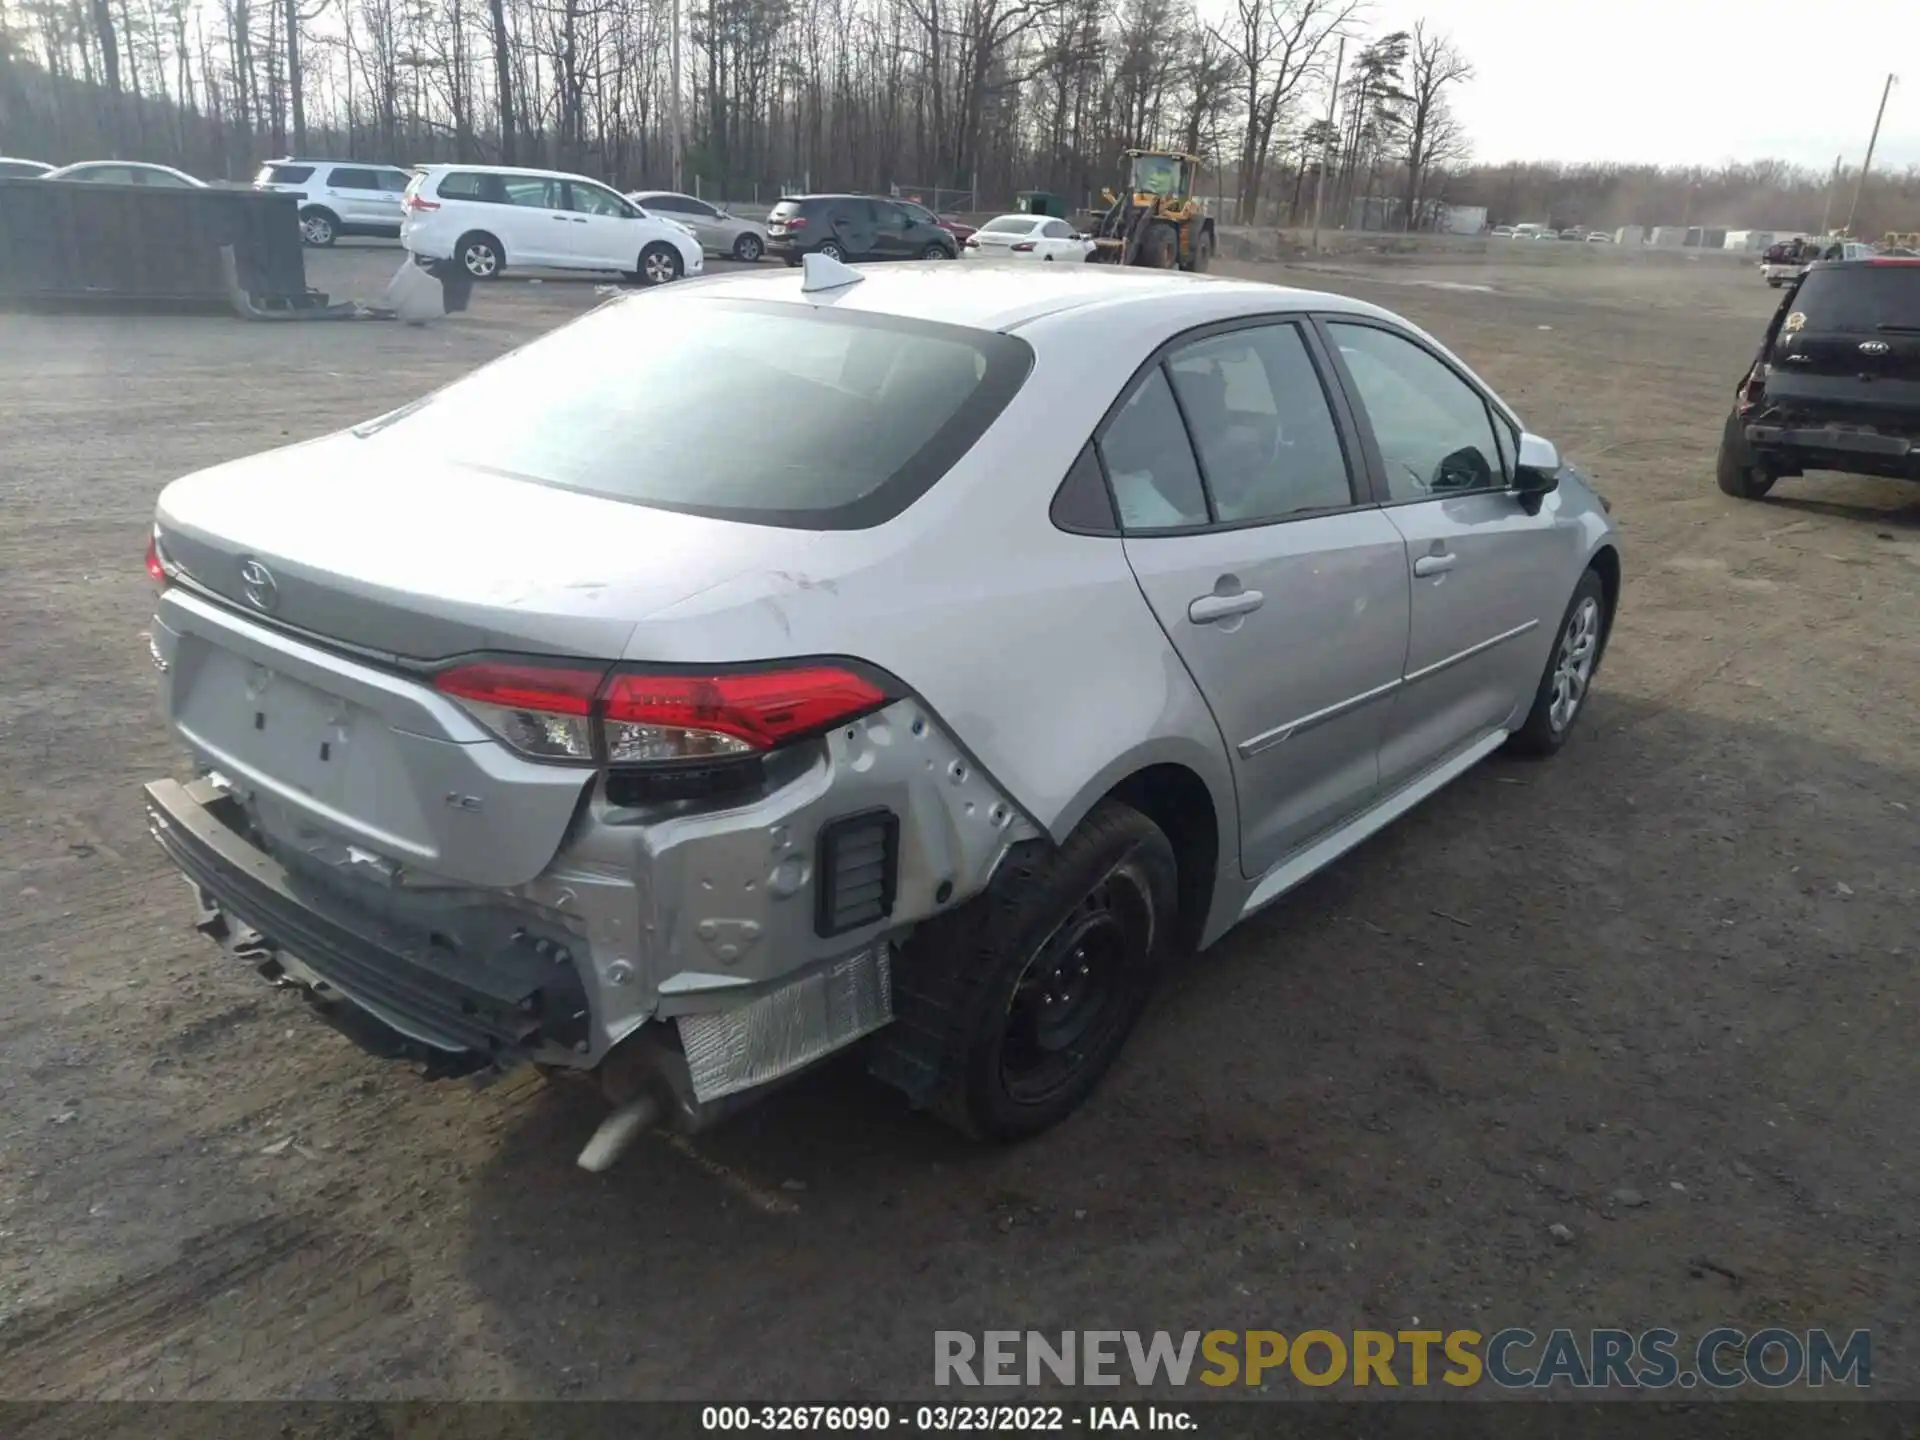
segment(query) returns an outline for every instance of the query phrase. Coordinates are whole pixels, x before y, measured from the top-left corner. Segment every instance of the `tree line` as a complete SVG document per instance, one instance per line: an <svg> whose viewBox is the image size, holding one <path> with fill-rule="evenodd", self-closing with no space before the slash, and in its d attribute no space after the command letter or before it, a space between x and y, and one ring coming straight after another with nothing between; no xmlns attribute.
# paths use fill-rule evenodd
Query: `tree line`
<svg viewBox="0 0 1920 1440"><path fill-rule="evenodd" d="M1475 166L1451 100L1474 76L1470 60L1430 22L1384 31L1371 24L1364 0L1228 0L1218 19L1206 20L1185 0L0 0L0 132L9 153L56 161L112 157L166 161L211 179L247 180L261 159L287 154L421 163L438 160L546 165L598 174L623 187L674 185L737 200L795 189L915 190L952 208L1005 206L1019 189L1053 190L1079 206L1118 179L1120 152L1131 146L1180 148L1203 158L1202 191L1226 223L1307 224L1318 204L1334 226L1364 211L1399 227L1422 223L1438 202L1486 206L1494 220L1548 219L1557 225L1702 222L1737 201L1762 211L1737 223L1808 225L1820 179L1782 166L1750 166L1721 176L1599 167ZM1893 218L1902 200L1876 175L1870 199Z"/></svg>

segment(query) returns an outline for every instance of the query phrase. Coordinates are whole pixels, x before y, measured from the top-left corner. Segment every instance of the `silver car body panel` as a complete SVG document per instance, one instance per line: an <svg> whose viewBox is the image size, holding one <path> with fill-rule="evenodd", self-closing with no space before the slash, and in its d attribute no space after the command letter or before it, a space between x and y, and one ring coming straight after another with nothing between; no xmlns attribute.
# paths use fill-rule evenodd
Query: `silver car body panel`
<svg viewBox="0 0 1920 1440"><path fill-rule="evenodd" d="M1064 838L1114 785L1151 766L1183 767L1211 796L1220 861L1200 941L1204 944L1482 757L1524 716L1571 589L1598 549L1618 544L1603 505L1571 470L1533 515L1501 493L1391 506L1162 542L1068 533L1049 520L1055 489L1111 407L1155 349L1192 328L1251 317L1340 312L1383 319L1467 368L1398 316L1344 297L1208 277L1090 267L924 267L861 267L862 282L803 296L797 274L714 277L615 302L643 338L697 321L707 297L741 297L1014 331L1034 351L1033 372L996 421L940 482L891 520L865 530L799 531L684 516L469 471L359 466L348 434L188 476L160 496L157 529L190 583L167 591L157 631L171 719L203 761L251 785L267 833L327 832L409 867L416 893L490 886L565 927L595 1008L588 1064L648 1019L740 1008L977 894L1013 843ZM505 648L695 666L849 655L899 677L910 697L807 745L769 792L750 803L682 813L621 810L588 772L518 760L419 680L382 668L383 658ZM350 706L357 752L377 757L377 776L340 801L250 752L245 726L211 718L252 661ZM821 824L870 804L902 818L898 898L888 921L828 940L814 934L805 878ZM1268 623L1196 632L1182 607L1225 570L1269 586ZM251 557L274 570L281 610L252 622L241 567ZM209 647L231 652L223 701L193 694ZM1412 566L1438 540L1463 560L1439 585ZM441 794L477 797L478 811L440 800Z"/></svg>

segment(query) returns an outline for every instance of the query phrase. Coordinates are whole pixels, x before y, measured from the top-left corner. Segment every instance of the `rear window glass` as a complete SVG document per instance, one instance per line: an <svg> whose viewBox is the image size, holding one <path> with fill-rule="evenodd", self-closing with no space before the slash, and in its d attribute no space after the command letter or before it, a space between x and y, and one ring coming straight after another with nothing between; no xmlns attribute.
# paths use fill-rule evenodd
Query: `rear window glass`
<svg viewBox="0 0 1920 1440"><path fill-rule="evenodd" d="M265 184L298 184L303 183L313 176L314 167L297 165L270 165L263 166L256 179L256 183Z"/></svg>
<svg viewBox="0 0 1920 1440"><path fill-rule="evenodd" d="M993 219L981 227L982 233L1030 233L1038 222L1029 217L1007 216Z"/></svg>
<svg viewBox="0 0 1920 1440"><path fill-rule="evenodd" d="M437 194L446 198L479 200L498 198L498 176L472 172L449 172L442 177L437 188Z"/></svg>
<svg viewBox="0 0 1920 1440"><path fill-rule="evenodd" d="M379 188L379 182L375 172L366 169L346 167L334 167L329 183L338 188L365 189L370 190Z"/></svg>
<svg viewBox="0 0 1920 1440"><path fill-rule="evenodd" d="M1806 316L1801 328L1812 331L1872 332L1889 326L1904 330L1920 326L1920 265L1853 265L1845 268L1815 269L1806 275L1792 301L1792 310Z"/></svg>
<svg viewBox="0 0 1920 1440"><path fill-rule="evenodd" d="M998 333L869 314L748 301L679 299L651 294L612 303L359 432L373 446L643 505L745 522L813 529L853 529L883 523L925 492L976 442L1023 383L1033 359L1024 341Z"/></svg>
<svg viewBox="0 0 1920 1440"><path fill-rule="evenodd" d="M802 213L805 208L803 202L796 200L781 200L775 204L770 212L770 218L784 218Z"/></svg>

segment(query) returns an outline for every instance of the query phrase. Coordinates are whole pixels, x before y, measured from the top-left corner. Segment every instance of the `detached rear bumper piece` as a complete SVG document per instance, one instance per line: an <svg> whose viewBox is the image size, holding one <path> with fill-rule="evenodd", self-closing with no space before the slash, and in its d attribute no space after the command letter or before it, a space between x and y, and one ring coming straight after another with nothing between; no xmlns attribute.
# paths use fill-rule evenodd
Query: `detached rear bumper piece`
<svg viewBox="0 0 1920 1440"><path fill-rule="evenodd" d="M339 1026L364 1047L392 1055L422 1046L446 1073L458 1073L538 1059L573 1059L589 1046L590 1007L565 945L518 931L501 951L476 964L471 957L435 956L432 936L410 937L377 933L376 923L359 929L307 902L294 875L237 828L246 822L238 801L210 778L187 785L164 779L143 787L150 832L199 893L207 916L201 926L218 936L237 924L255 932L254 936L226 936L272 977L293 980L322 1002L348 1001L394 1034L375 1039L361 1023Z"/></svg>

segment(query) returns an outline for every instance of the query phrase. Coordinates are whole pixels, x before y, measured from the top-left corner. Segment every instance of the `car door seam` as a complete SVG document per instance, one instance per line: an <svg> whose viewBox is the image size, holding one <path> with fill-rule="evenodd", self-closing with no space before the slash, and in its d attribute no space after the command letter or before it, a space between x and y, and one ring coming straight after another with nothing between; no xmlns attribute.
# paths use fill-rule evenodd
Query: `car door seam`
<svg viewBox="0 0 1920 1440"><path fill-rule="evenodd" d="M1336 718L1375 700L1386 697L1400 688L1405 682L1405 678L1398 678L1349 697L1326 707L1267 730L1239 743L1236 748L1243 758L1252 758L1287 740L1300 731Z"/></svg>
<svg viewBox="0 0 1920 1440"><path fill-rule="evenodd" d="M1535 617L1499 634L1493 636L1405 675L1402 682L1409 685L1432 676L1453 666L1536 629L1540 621Z"/></svg>

